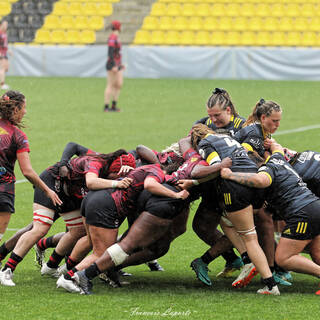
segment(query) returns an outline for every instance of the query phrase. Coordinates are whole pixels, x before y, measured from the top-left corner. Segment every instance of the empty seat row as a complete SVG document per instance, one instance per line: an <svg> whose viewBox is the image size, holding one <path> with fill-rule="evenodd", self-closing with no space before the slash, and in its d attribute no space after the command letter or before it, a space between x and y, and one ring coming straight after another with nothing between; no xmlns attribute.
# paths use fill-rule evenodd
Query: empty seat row
<svg viewBox="0 0 320 320"><path fill-rule="evenodd" d="M230 30L241 31L314 31L320 31L320 17L306 18L298 18L284 17L280 18L272 17L263 18L259 17L255 17L251 18L247 17L237 17L233 18L229 17L172 17L166 16L160 17L148 16L143 19L142 30L221 30L226 31Z"/></svg>
<svg viewBox="0 0 320 320"><path fill-rule="evenodd" d="M85 3L77 2L63 2L59 1L59 2L54 3L52 14L57 15L71 15L75 16L80 15L85 15L89 16L94 15L107 16L111 15L113 11L112 6L112 4L108 2L101 2L97 3L93 2L83 2Z"/></svg>
<svg viewBox="0 0 320 320"><path fill-rule="evenodd" d="M49 30L37 30L35 37L34 42L38 44L90 44L95 43L96 39L95 32L90 30L79 31L77 30L67 30L69 31L55 30L50 32Z"/></svg>
<svg viewBox="0 0 320 320"><path fill-rule="evenodd" d="M260 0L262 1L256 0L158 0L158 2L169 3L196 3L194 4L203 3L315 3L319 3L319 1L317 0ZM64 0L62 1L66 1L68 0ZM76 1L78 0L73 0Z"/></svg>
<svg viewBox="0 0 320 320"><path fill-rule="evenodd" d="M104 18L101 16L94 16L90 17L86 16L75 16L77 17L69 16L61 16L61 17L54 15L48 15L45 19L44 26L43 24L43 29L83 29L98 30L103 29L104 25Z"/></svg>
<svg viewBox="0 0 320 320"><path fill-rule="evenodd" d="M280 3L269 4L265 3L244 3L240 4L236 3L211 3L213 4L205 3L196 4L192 3L171 3L155 2L152 6L150 14L152 16L228 16L235 17L240 16L244 16L248 17L257 16L265 17L270 16L280 17L284 16L297 17L301 16L306 17L311 17L316 15L320 16L320 3L305 3L301 4L291 3L284 4Z"/></svg>
<svg viewBox="0 0 320 320"><path fill-rule="evenodd" d="M217 46L229 45L240 46L238 45L248 46L320 46L320 34L315 32L307 32L303 33L295 32L234 32L224 32L220 31L214 32L198 31L200 32L184 31L185 32L170 31L166 32L162 31L154 31L150 32L141 30L135 34L134 44L143 45L200 45Z"/></svg>

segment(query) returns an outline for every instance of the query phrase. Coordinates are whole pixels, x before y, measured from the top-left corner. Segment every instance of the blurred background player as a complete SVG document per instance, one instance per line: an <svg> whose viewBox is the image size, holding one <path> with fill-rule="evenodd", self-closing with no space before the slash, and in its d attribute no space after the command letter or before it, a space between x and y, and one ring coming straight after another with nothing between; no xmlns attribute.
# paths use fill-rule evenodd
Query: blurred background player
<svg viewBox="0 0 320 320"><path fill-rule="evenodd" d="M8 52L8 38L7 33L8 23L6 20L2 20L0 24L0 83L1 89L5 90L9 90L9 86L5 83L5 75L9 68L8 56L7 55L9 52L11 55L11 51Z"/></svg>
<svg viewBox="0 0 320 320"><path fill-rule="evenodd" d="M107 72L107 85L104 94L104 101L105 105L104 108L104 112L108 112L111 111L115 112L119 112L121 110L117 106L118 99L123 83L123 71L124 67L121 63L121 44L118 38L121 28L121 23L116 20L111 22L112 31L108 39L108 58L106 66ZM110 102L112 98L112 103L111 108L109 108Z"/></svg>

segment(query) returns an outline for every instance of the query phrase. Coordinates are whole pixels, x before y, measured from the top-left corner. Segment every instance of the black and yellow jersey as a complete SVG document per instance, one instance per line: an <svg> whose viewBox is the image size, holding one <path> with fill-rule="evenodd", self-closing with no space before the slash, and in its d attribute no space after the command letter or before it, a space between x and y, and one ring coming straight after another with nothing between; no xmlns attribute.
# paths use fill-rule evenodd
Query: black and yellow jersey
<svg viewBox="0 0 320 320"><path fill-rule="evenodd" d="M299 215L303 218L304 211L300 209L319 199L308 189L306 183L304 183L299 175L288 162L287 163L284 157L280 152L276 152L268 159L264 165L259 168L258 172L265 174L269 177L271 184L267 189L265 194L267 202L279 212L279 216L283 216L284 220L289 219L290 215L294 214Z"/></svg>
<svg viewBox="0 0 320 320"><path fill-rule="evenodd" d="M225 158L228 157L232 158L232 165L231 169L234 171L246 171L255 172L257 168L256 164L249 158L247 153L244 147L239 144L236 140L231 137L227 135L223 135L209 134L205 138L201 140L198 146L199 153L202 157L210 165L220 161Z"/></svg>
<svg viewBox="0 0 320 320"><path fill-rule="evenodd" d="M305 183L306 183L308 187L316 196L320 197L320 153L313 151L308 150L301 153L299 153L295 156L289 162L292 166L297 172Z"/></svg>
<svg viewBox="0 0 320 320"><path fill-rule="evenodd" d="M241 144L249 151L255 151L262 157L264 157L265 150L264 145L264 139L268 138L272 138L271 137L270 135L266 135L263 131L263 129L260 123L254 123L252 124L247 126L238 131L234 136L234 140L235 139Z"/></svg>
<svg viewBox="0 0 320 320"><path fill-rule="evenodd" d="M220 128L216 127L216 126L208 116L201 119L195 122L194 125L199 123L207 125L209 128L215 131L220 133L224 133L228 134L232 136L241 129L246 120L246 119L240 116L236 116L236 117L232 115L229 123L227 126Z"/></svg>

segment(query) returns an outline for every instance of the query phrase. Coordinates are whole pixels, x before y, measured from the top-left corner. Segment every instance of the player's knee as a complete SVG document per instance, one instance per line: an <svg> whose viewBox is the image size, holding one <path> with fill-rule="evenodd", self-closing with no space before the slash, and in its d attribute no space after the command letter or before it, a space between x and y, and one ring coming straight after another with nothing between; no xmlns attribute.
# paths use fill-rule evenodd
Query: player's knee
<svg viewBox="0 0 320 320"><path fill-rule="evenodd" d="M129 256L120 246L119 244L115 244L113 245L107 249L107 251L111 258L115 266L122 264Z"/></svg>

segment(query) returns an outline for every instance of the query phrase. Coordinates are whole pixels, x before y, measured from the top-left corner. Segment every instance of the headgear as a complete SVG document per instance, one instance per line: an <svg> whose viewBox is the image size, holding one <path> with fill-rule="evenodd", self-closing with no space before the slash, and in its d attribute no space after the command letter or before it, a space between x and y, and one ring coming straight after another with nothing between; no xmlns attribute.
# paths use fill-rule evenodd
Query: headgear
<svg viewBox="0 0 320 320"><path fill-rule="evenodd" d="M108 173L118 173L123 165L126 165L131 167L134 168L136 167L135 160L134 156L131 154L124 154L126 155L122 155L112 162L108 170Z"/></svg>
<svg viewBox="0 0 320 320"><path fill-rule="evenodd" d="M120 32L121 28L121 23L117 20L115 20L111 22L112 30L119 30Z"/></svg>

